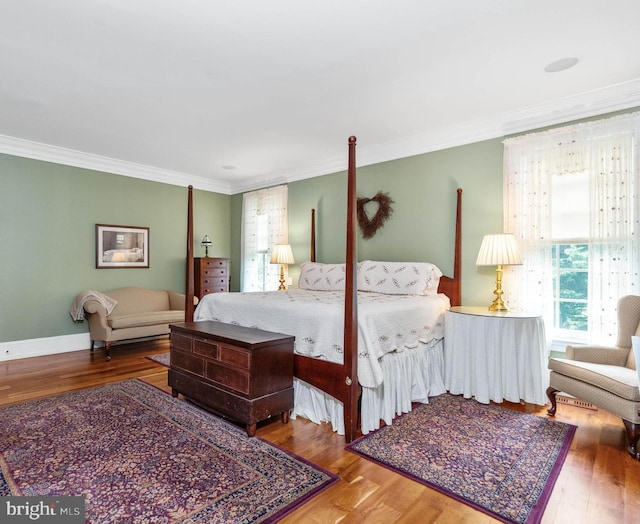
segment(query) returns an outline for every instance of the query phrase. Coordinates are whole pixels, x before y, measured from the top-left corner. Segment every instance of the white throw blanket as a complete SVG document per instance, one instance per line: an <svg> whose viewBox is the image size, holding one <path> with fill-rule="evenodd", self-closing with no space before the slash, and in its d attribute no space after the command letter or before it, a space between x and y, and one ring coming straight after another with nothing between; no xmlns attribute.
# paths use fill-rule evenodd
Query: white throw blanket
<svg viewBox="0 0 640 524"><path fill-rule="evenodd" d="M343 363L344 292L291 289L286 291L239 293L220 293L205 295L194 313L194 321L211 320L261 329L295 336L295 353L339 363ZM443 312L449 308L449 299L444 295L423 296L415 295L386 295L369 292L358 292L358 375L360 384L365 387L376 387L383 383L383 371L380 359L387 353L416 347L420 343L443 339Z"/></svg>
<svg viewBox="0 0 640 524"><path fill-rule="evenodd" d="M87 290L76 296L69 312L74 321L83 321L85 317L84 314L84 305L87 301L94 300L98 302L105 307L107 314L110 314L118 303L110 297L97 291L91 290Z"/></svg>

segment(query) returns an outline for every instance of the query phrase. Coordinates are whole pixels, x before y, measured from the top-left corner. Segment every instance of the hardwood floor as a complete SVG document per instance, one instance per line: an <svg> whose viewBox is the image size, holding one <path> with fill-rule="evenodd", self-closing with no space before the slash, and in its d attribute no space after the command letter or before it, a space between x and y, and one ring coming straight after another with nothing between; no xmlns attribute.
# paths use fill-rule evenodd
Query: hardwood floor
<svg viewBox="0 0 640 524"><path fill-rule="evenodd" d="M346 451L344 438L332 432L326 424L320 426L300 418L283 425L278 416L259 425L257 435L339 475L343 479L283 519L283 523L400 523L483 523L498 522L484 514L424 486ZM620 420L601 410L595 411L562 404L555 419L578 426L571 448L541 522L559 524L579 524L640 523L640 463L627 455L624 428ZM96 350L94 354L87 350L42 357L0 362L0 406L122 380L140 378L167 391L167 369L145 357L168 350L168 340L163 340L114 346L110 363L104 360L103 350ZM533 413L546 418L546 409L540 408ZM507 405L514 409L523 410L521 405Z"/></svg>

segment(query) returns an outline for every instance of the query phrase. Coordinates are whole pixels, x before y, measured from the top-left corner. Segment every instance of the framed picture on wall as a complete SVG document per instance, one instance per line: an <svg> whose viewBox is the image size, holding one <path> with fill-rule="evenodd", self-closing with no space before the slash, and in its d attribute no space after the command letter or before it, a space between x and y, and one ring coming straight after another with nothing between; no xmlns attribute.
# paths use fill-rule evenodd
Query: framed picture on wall
<svg viewBox="0 0 640 524"><path fill-rule="evenodd" d="M149 268L149 227L142 227L96 224L96 268Z"/></svg>

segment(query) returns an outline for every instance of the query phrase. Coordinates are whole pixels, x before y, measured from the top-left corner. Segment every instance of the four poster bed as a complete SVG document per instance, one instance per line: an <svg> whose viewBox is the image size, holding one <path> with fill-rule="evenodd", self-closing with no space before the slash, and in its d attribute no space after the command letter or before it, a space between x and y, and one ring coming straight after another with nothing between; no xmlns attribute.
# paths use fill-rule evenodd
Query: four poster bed
<svg viewBox="0 0 640 524"><path fill-rule="evenodd" d="M379 427L381 418L388 424L395 415L411 410L411 401L428 403L428 398L445 392L443 380L443 312L451 306L460 304L461 188L457 192L453 278L445 277L433 264L364 261L358 264L356 250L356 214L355 137L349 137L346 261L344 264L320 264L315 261L315 214L312 210L311 247L310 261L302 264L298 289L260 293L218 293L203 296L195 313L193 305L193 227L192 188L188 187L186 321L213 320L296 336L294 363L295 406L291 416L301 415L316 422L327 421L349 442L356 438L360 400L361 428L364 434Z"/></svg>

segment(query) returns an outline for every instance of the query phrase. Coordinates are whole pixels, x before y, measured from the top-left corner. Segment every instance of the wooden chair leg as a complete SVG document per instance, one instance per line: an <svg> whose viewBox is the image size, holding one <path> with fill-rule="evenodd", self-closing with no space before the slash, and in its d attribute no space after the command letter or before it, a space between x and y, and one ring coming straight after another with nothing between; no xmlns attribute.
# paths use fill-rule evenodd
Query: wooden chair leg
<svg viewBox="0 0 640 524"><path fill-rule="evenodd" d="M547 388L546 393L551 403L551 407L547 411L548 415L553 416L556 414L557 404L556 394L560 391L550 386Z"/></svg>
<svg viewBox="0 0 640 524"><path fill-rule="evenodd" d="M638 449L638 442L640 439L640 424L636 424L623 419L626 430L627 435L629 442L628 452L635 460L640 460L640 452Z"/></svg>
<svg viewBox="0 0 640 524"><path fill-rule="evenodd" d="M111 359L110 350L111 352L111 342L109 341L105 341L106 355L105 361L110 361Z"/></svg>

